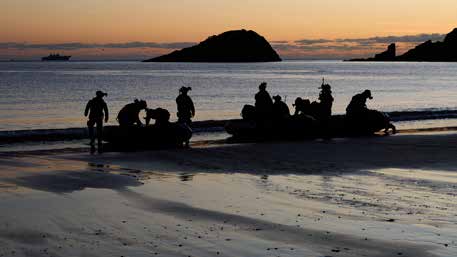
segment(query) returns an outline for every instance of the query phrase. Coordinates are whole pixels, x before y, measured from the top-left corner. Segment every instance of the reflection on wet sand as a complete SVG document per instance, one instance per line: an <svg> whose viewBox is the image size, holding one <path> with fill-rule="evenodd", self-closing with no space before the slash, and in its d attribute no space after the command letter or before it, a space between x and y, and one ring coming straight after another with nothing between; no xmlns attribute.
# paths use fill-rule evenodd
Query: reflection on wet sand
<svg viewBox="0 0 457 257"><path fill-rule="evenodd" d="M80 152L20 154L5 156L0 162L0 203L2 207L0 241L0 256L15 251L17 256L38 255L43 244L55 255L70 256L81 254L78 249L90 254L95 248L100 255L117 254L127 256L134 251L140 256L159 254L169 256L221 256L347 256L455 256L457 252L455 190L457 186L455 150L456 135L425 135L381 138L302 142L282 142L257 144L206 146L185 151L174 150L122 153L108 153L93 156ZM45 235L45 239L37 243L37 235ZM19 231L24 231L23 237L18 236Z"/></svg>

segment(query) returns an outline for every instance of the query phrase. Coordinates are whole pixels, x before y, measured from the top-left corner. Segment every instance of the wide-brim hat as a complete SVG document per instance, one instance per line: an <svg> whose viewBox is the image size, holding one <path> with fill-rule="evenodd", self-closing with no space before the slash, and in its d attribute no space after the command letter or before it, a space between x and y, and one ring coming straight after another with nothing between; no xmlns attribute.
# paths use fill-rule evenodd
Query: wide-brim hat
<svg viewBox="0 0 457 257"><path fill-rule="evenodd" d="M184 86L180 88L179 91L182 92L187 92L193 89L190 87L186 87Z"/></svg>
<svg viewBox="0 0 457 257"><path fill-rule="evenodd" d="M97 92L96 90L96 96L101 97L107 96L108 94L102 91L98 90Z"/></svg>

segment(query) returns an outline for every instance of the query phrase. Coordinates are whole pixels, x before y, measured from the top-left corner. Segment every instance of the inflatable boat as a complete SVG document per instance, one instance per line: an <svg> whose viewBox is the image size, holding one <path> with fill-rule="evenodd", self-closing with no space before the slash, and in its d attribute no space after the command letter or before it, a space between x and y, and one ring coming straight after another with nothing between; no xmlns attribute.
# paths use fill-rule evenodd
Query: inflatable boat
<svg viewBox="0 0 457 257"><path fill-rule="evenodd" d="M189 141L192 136L192 132L191 128L184 124L176 123L169 123L159 126L154 125L146 126L105 126L103 132L103 140L113 146L118 148L131 149L150 149L173 148L183 147L185 143Z"/></svg>
<svg viewBox="0 0 457 257"><path fill-rule="evenodd" d="M396 132L395 126L391 123L389 118L386 114L371 109L367 114L362 117L348 117L345 115L334 115L327 121L320 121L309 115L291 116L286 119L278 120L256 121L252 119L247 119L233 120L226 123L225 130L236 139L253 140L286 139L287 140L326 137L343 137L366 136L372 135L383 130L386 134L390 129L392 133Z"/></svg>

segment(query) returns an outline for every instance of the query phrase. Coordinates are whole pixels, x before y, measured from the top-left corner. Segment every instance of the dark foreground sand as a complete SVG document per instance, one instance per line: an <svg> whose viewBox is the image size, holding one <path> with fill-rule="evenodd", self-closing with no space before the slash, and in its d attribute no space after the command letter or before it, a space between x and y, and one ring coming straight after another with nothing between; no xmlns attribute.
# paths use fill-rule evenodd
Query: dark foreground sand
<svg viewBox="0 0 457 257"><path fill-rule="evenodd" d="M0 159L0 256L230 256L308 256L312 257L337 256L457 256L457 134L425 134L321 141L226 145L201 145L189 150L171 150L131 153L108 153L93 155L79 150L18 153L2 153Z"/></svg>

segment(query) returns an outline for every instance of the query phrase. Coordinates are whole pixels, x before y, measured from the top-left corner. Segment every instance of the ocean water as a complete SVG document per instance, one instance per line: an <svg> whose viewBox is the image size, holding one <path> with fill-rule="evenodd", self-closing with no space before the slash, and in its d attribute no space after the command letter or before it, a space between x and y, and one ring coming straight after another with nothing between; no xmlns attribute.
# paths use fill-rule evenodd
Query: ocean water
<svg viewBox="0 0 457 257"><path fill-rule="evenodd" d="M285 61L277 63L240 63L236 64L180 63L103 62L0 62L0 131L79 127L85 126L85 118L83 114L86 102L93 97L96 90L103 90L110 94L106 98L111 114L109 124L116 124L115 118L121 107L137 98L146 100L150 108L162 107L168 109L174 120L176 111L175 99L181 86L192 86L190 94L196 106L196 120L221 119L238 118L243 104L253 104L253 97L261 81L266 81L271 95L281 94L292 110L293 100L298 96L313 100L317 99L321 82L323 77L331 84L335 100L333 109L334 113L344 113L345 108L353 95L367 89L371 89L374 97L369 103L369 107L387 112L398 111L457 111L457 63L367 63L332 61Z"/></svg>

